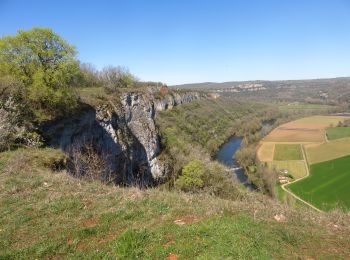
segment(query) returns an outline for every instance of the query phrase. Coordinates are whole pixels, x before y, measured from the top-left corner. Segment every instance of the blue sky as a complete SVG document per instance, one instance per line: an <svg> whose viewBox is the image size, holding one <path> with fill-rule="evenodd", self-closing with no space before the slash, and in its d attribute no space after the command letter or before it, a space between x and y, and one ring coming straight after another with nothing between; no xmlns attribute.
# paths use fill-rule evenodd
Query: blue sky
<svg viewBox="0 0 350 260"><path fill-rule="evenodd" d="M235 80L323 78L327 77L350 76L350 0L264 0L221 1L191 0L176 0L72 1L62 0L58 1L0 0L0 35L16 34L17 29L28 29L35 26L51 28L77 47L80 61L93 63L98 68L108 65L119 65L127 67L142 80L162 81L169 84L212 81L218 82Z"/></svg>

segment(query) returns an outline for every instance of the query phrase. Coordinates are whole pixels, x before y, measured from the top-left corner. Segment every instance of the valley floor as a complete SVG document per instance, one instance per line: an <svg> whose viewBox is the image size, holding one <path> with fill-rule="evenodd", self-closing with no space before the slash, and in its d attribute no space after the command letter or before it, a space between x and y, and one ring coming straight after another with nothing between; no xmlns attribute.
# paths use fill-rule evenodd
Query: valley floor
<svg viewBox="0 0 350 260"><path fill-rule="evenodd" d="M350 207L349 192L350 175L348 166L350 161L349 151L350 145L350 128L344 127L335 127L350 118L345 115L333 115L331 116L315 116L302 118L279 126L267 135L261 142L258 147L257 155L260 161L266 163L269 167L274 168L279 171L279 179L282 189L295 198L306 205L319 211L324 210L329 210L337 208L347 211Z"/></svg>
<svg viewBox="0 0 350 260"><path fill-rule="evenodd" d="M58 151L49 149L21 149L16 151L0 153L0 259L86 258L91 259L106 258L116 259L164 259L171 256L186 259L198 258L207 259L227 258L232 259L284 259L288 258L311 259L350 258L350 216L342 213L319 213L306 209L292 209L267 198L260 194L250 193L234 201L224 200L205 194L190 194L158 188L143 190L132 188L119 188L94 181L86 181L72 178L63 171L54 171L50 169L61 159Z"/></svg>

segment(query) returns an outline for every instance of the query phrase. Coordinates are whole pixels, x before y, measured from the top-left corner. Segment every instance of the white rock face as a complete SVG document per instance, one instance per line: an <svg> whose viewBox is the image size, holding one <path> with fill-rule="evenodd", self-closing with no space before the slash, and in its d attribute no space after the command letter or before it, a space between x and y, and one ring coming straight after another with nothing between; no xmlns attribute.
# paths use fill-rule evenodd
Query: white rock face
<svg viewBox="0 0 350 260"><path fill-rule="evenodd" d="M176 106L182 104L189 103L195 100L202 98L203 96L197 92L187 92L182 94L176 93L167 95L164 99L154 101L154 104L156 111L163 111L169 109L171 109Z"/></svg>
<svg viewBox="0 0 350 260"><path fill-rule="evenodd" d="M94 109L87 111L78 117L64 120L46 130L50 137L52 145L60 148L73 156L72 150L78 148L83 149L85 144L91 144L94 148L104 159L107 163L108 169L115 177L115 182L118 184L143 185L147 186L161 181L167 177L167 168L157 157L160 152L160 142L159 133L155 123L156 111L161 111L166 109L170 109L177 105L190 102L201 97L198 93L190 93L167 95L163 100L154 100L153 94L147 93L130 92L123 94L120 98L120 102L114 103L107 103Z"/></svg>

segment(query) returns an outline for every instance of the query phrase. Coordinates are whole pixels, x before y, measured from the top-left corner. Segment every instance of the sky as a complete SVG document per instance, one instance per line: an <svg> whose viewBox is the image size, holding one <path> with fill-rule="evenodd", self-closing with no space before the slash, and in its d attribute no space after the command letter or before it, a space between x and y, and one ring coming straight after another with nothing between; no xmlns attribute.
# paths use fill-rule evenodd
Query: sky
<svg viewBox="0 0 350 260"><path fill-rule="evenodd" d="M236 0L161 0L87 1L60 0L54 1L32 0L0 0L0 36L14 35L18 29L29 29L33 27L50 27L78 49L78 59L83 62L92 63L99 69L109 65L122 66L126 67L141 80L161 81L170 85L197 82L214 82L252 80L272 80L318 78L350 76L350 0Z"/></svg>

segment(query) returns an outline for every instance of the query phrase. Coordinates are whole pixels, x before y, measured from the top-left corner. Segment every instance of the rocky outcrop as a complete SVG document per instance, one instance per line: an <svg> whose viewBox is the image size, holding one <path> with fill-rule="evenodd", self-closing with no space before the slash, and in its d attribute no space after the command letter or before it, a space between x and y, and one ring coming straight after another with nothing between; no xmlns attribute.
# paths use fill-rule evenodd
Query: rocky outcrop
<svg viewBox="0 0 350 260"><path fill-rule="evenodd" d="M95 108L90 107L82 114L73 118L66 119L47 127L44 131L48 137L51 145L60 148L68 154L73 159L77 150L84 151L85 146L90 145L106 163L105 168L105 176L113 176L113 179L116 184L139 185L144 185L148 186L161 181L167 176L167 168L157 157L160 152L160 142L158 130L155 123L156 112L172 108L177 105L190 102L201 97L198 93L190 93L167 95L163 99L156 100L152 94L131 92L120 95L120 100L104 104Z"/></svg>
<svg viewBox="0 0 350 260"><path fill-rule="evenodd" d="M184 93L175 93L169 94L162 98L154 101L154 103L156 111L163 111L168 109L172 109L174 107L178 105L193 102L191 101L199 99L203 97L204 97L204 95L197 92L186 92Z"/></svg>

